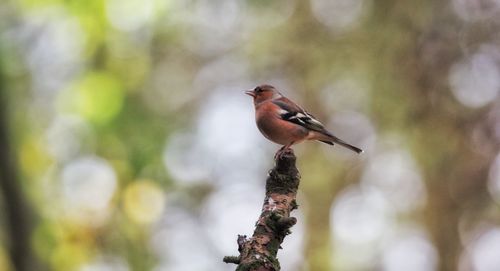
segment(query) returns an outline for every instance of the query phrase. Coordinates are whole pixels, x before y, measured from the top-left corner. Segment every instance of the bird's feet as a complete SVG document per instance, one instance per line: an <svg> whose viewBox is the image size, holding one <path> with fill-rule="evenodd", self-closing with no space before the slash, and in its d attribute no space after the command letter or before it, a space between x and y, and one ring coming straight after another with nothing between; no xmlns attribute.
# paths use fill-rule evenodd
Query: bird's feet
<svg viewBox="0 0 500 271"><path fill-rule="evenodd" d="M280 159L287 153L293 153L293 150L288 146L284 146L282 147L276 152L274 156L274 160L276 160Z"/></svg>

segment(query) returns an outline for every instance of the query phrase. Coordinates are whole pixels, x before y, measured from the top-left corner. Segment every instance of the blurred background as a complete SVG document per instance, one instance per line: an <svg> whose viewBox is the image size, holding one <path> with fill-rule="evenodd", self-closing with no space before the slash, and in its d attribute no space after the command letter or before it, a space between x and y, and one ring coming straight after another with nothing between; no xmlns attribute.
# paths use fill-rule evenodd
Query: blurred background
<svg viewBox="0 0 500 271"><path fill-rule="evenodd" d="M255 125L252 101L242 92L264 82L272 84L320 118L338 136L366 150L361 156L341 148L310 142L295 147L302 178L298 200L300 207L294 214L299 219L278 255L284 271L362 270L409 271L500 271L500 0L422 0L418 1L374 0L240 0L2 0L0 8L0 270L159 271L234 270L235 266L222 263L224 255L237 255L236 234L251 235L262 204L267 171L272 168L274 152L280 147L262 138Z"/></svg>

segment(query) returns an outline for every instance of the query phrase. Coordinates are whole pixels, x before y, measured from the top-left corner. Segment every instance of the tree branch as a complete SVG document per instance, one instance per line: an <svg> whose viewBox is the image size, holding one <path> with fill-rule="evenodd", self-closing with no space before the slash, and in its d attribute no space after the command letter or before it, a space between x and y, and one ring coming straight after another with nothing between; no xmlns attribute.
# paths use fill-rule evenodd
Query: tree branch
<svg viewBox="0 0 500 271"><path fill-rule="evenodd" d="M258 220L252 237L248 239L244 236L239 235L237 243L240 256L227 256L222 260L227 263L233 263L238 264L237 271L276 271L280 270L280 265L276 255L286 235L291 233L290 228L297 223L296 218L290 216L290 212L298 207L296 200L296 195L300 180L300 176L295 164L296 158L292 150L288 149L278 156L275 167L269 173L266 183L266 193L261 214Z"/></svg>

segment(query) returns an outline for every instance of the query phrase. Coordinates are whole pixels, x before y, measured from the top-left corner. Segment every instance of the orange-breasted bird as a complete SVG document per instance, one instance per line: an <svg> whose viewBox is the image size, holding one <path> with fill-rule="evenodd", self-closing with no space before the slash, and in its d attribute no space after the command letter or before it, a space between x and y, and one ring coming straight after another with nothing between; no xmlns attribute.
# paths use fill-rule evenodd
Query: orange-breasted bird
<svg viewBox="0 0 500 271"><path fill-rule="evenodd" d="M317 140L331 145L338 144L360 154L363 150L348 143L338 138L326 129L322 123L301 107L284 96L271 85L260 85L251 90L244 92L248 95L252 96L255 108L255 115L257 127L266 138L274 142L283 146L277 154L286 149L305 140Z"/></svg>

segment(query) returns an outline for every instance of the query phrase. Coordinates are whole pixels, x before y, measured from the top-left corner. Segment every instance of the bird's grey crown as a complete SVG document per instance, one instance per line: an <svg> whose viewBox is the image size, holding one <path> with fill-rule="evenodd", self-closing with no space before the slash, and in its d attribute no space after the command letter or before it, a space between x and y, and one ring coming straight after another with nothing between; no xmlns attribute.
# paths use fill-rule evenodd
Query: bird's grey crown
<svg viewBox="0 0 500 271"><path fill-rule="evenodd" d="M275 90L275 88L271 85L268 84L265 84L257 86L254 90L256 92L258 92L266 90Z"/></svg>

